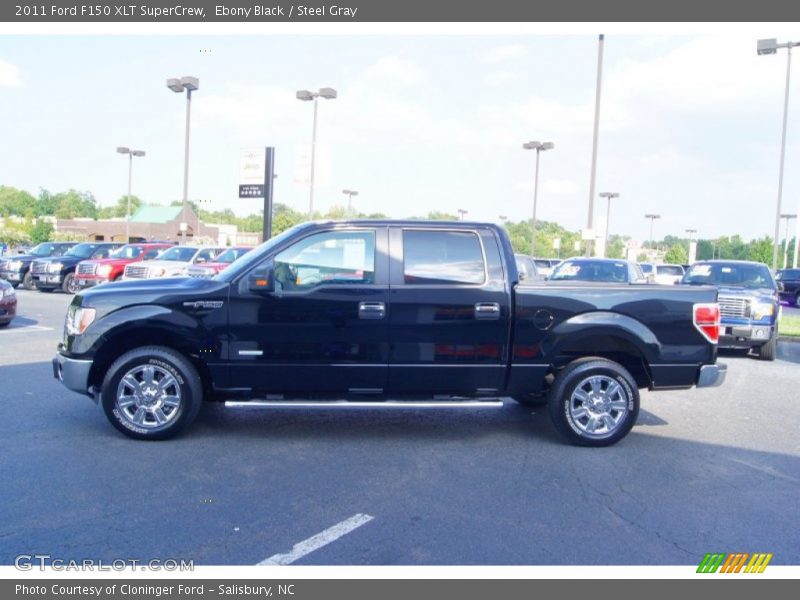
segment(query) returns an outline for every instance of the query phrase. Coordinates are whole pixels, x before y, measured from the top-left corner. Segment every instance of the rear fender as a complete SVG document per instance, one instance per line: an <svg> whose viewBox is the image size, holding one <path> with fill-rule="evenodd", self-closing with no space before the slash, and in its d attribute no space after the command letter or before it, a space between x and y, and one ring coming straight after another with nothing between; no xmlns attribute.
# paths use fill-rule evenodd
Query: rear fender
<svg viewBox="0 0 800 600"><path fill-rule="evenodd" d="M552 362L561 354L572 349L579 349L587 355L603 355L613 347L613 341L617 340L634 348L648 364L657 361L661 353L661 345L652 331L639 321L622 314L604 311L594 311L573 316L555 326L550 333L542 342L542 354L545 359ZM609 345L601 344L602 340L608 340Z"/></svg>

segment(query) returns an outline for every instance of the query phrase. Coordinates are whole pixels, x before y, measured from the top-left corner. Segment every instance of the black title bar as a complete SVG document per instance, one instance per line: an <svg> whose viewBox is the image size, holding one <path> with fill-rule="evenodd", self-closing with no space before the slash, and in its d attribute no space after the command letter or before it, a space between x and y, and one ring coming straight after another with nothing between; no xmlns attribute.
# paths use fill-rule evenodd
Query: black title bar
<svg viewBox="0 0 800 600"><path fill-rule="evenodd" d="M680 0L658 1L632 0L344 0L340 1L310 0L268 2L255 0L149 0L145 2L50 0L30 1L12 0L0 3L0 21L11 22L302 22L661 22L763 22L800 21L800 3L783 0Z"/></svg>

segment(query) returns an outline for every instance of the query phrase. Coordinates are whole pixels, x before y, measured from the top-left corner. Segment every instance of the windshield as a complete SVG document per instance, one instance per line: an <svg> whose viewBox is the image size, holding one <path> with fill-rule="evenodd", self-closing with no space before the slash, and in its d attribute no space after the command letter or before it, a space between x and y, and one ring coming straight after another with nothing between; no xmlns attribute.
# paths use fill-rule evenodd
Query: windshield
<svg viewBox="0 0 800 600"><path fill-rule="evenodd" d="M125 245L110 254L109 258L122 259L129 259L136 258L141 255L143 250L141 246L137 246Z"/></svg>
<svg viewBox="0 0 800 600"><path fill-rule="evenodd" d="M87 258L92 255L98 244L83 243L78 245L74 246L66 252L66 256L72 256L82 258Z"/></svg>
<svg viewBox="0 0 800 600"><path fill-rule="evenodd" d="M191 261L194 256L197 252L197 248L176 246L178 247L173 247L158 256L158 260L173 261L187 262Z"/></svg>
<svg viewBox="0 0 800 600"><path fill-rule="evenodd" d="M582 281L611 282L624 283L628 281L626 263L622 262L594 261L565 261L555 269L550 278L551 280L572 281Z"/></svg>
<svg viewBox="0 0 800 600"><path fill-rule="evenodd" d="M214 260L214 262L221 263L231 263L248 252L251 249L247 248L230 248L218 256Z"/></svg>
<svg viewBox="0 0 800 600"><path fill-rule="evenodd" d="M255 251L246 253L241 259L236 261L230 266L216 276L215 279L226 282L231 281L242 273L246 271L263 259L265 253L280 244L293 235L298 231L302 229L302 224L293 227L270 239L259 246Z"/></svg>
<svg viewBox="0 0 800 600"><path fill-rule="evenodd" d="M42 243L30 250L29 254L36 256L49 256L53 255L58 248L55 244L49 243Z"/></svg>
<svg viewBox="0 0 800 600"><path fill-rule="evenodd" d="M675 265L660 265L656 267L658 275L683 276L684 272L682 267Z"/></svg>
<svg viewBox="0 0 800 600"><path fill-rule="evenodd" d="M767 266L762 264L734 263L699 263L692 266L683 278L682 283L694 285L711 285L735 287L740 287L750 289L765 288L776 289L775 284Z"/></svg>

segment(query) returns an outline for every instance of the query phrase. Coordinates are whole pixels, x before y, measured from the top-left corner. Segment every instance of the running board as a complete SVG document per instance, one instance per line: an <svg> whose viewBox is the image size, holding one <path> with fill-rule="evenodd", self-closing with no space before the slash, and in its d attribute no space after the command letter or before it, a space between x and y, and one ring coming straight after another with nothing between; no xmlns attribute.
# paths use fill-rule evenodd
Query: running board
<svg viewBox="0 0 800 600"><path fill-rule="evenodd" d="M289 401L251 400L253 401L228 401L224 403L226 408L339 408L360 409L364 408L373 409L438 409L443 408L447 409L456 408L499 408L503 406L503 400L487 401L362 401Z"/></svg>

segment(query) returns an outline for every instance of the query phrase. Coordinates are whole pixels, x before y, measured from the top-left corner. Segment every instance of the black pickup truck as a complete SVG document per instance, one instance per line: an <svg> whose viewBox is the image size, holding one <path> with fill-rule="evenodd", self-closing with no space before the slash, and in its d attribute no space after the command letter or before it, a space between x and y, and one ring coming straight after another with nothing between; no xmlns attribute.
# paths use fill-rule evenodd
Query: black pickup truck
<svg viewBox="0 0 800 600"><path fill-rule="evenodd" d="M726 365L716 364L719 312L714 288L625 284L550 282L521 287L510 241L504 229L493 224L407 221L305 222L262 244L212 279L183 278L113 283L79 293L68 308L64 337L53 360L54 376L69 388L99 400L110 422L122 432L137 439L162 439L174 435L194 420L203 400L225 401L228 406L447 407L502 406L501 397L509 396L522 403L546 403L554 426L575 445L606 446L621 440L632 428L639 411L639 389L673 389L722 384Z"/></svg>

